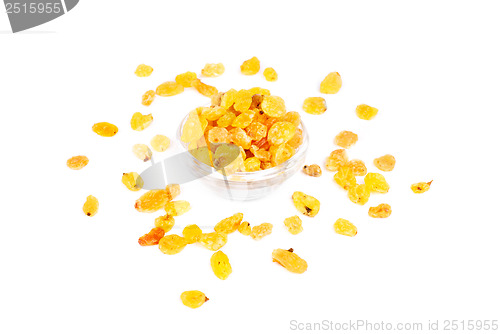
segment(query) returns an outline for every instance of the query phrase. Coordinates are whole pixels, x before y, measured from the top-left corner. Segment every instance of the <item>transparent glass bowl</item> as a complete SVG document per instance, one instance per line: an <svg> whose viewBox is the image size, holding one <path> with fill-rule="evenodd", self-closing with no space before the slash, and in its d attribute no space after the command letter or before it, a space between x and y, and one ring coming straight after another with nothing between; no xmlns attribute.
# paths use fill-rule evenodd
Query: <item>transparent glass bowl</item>
<svg viewBox="0 0 500 334"><path fill-rule="evenodd" d="M188 154L190 158L188 164L191 172L198 178L202 178L205 184L218 195L227 199L244 201L261 198L269 194L278 188L283 183L303 167L308 148L309 140L308 133L302 121L299 127L303 132L303 142L292 157L283 163L275 167L264 170L253 172L238 172L225 176L212 167L203 163L190 154ZM188 144L183 142L180 138L183 127L188 115L182 120L177 132L177 139L185 150L188 151Z"/></svg>

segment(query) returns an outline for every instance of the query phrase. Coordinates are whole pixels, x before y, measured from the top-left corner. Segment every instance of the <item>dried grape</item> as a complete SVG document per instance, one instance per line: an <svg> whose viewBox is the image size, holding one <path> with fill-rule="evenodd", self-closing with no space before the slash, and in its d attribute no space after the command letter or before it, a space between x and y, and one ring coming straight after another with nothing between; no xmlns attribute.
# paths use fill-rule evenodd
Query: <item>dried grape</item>
<svg viewBox="0 0 500 334"><path fill-rule="evenodd" d="M320 202L316 198L299 191L297 191L292 194L293 203L297 210L303 214L310 217L314 217L318 213L320 209Z"/></svg>
<svg viewBox="0 0 500 334"><path fill-rule="evenodd" d="M327 109L326 101L324 98L320 97L309 97L304 100L303 105L303 109L306 113L314 115L319 115L324 113Z"/></svg>
<svg viewBox="0 0 500 334"><path fill-rule="evenodd" d="M183 73L176 76L175 79L176 82L186 88L191 87L192 87L192 81L196 79L197 79L197 77L196 73L187 71L189 72L187 72Z"/></svg>
<svg viewBox="0 0 500 334"><path fill-rule="evenodd" d="M150 106L153 102L155 98L156 94L154 90L149 90L143 94L142 99L142 105L146 106Z"/></svg>
<svg viewBox="0 0 500 334"><path fill-rule="evenodd" d="M272 232L273 225L269 223L262 223L262 224L255 226L252 228L250 236L255 240L259 240L266 236L271 234Z"/></svg>
<svg viewBox="0 0 500 334"><path fill-rule="evenodd" d="M180 252L184 249L187 244L186 240L182 237L178 235L174 234L170 234L172 235L167 235L162 238L159 242L159 249L165 254L172 255L176 254Z"/></svg>
<svg viewBox="0 0 500 334"><path fill-rule="evenodd" d="M214 228L215 232L226 234L229 234L235 232L238 228L243 218L243 214L241 213L237 213L233 215L220 221L220 222L216 224Z"/></svg>
<svg viewBox="0 0 500 334"><path fill-rule="evenodd" d="M94 216L98 211L99 207L99 203L96 197L89 195L86 199L86 201L83 206L83 211L85 214L86 215L90 217Z"/></svg>
<svg viewBox="0 0 500 334"><path fill-rule="evenodd" d="M88 164L89 160L86 156L73 156L73 157L67 160L67 167L68 167L73 170L79 170L83 168Z"/></svg>
<svg viewBox="0 0 500 334"><path fill-rule="evenodd" d="M147 77L151 75L153 71L153 68L150 66L144 64L140 64L136 69L135 74L139 77Z"/></svg>
<svg viewBox="0 0 500 334"><path fill-rule="evenodd" d="M305 165L302 170L307 175L315 177L318 177L322 175L322 172L320 166L316 164L311 164L313 165Z"/></svg>
<svg viewBox="0 0 500 334"><path fill-rule="evenodd" d="M148 246L155 245L159 244L160 239L164 238L165 232L161 227L155 227L148 233L139 238L138 243L142 246Z"/></svg>
<svg viewBox="0 0 500 334"><path fill-rule="evenodd" d="M260 68L260 62L258 58L256 57L252 57L252 58L245 61L243 63L240 67L242 74L247 75L253 75L259 72Z"/></svg>
<svg viewBox="0 0 500 334"><path fill-rule="evenodd" d="M269 67L264 70L263 73L264 76L267 81L272 82L277 81L278 77L278 75L276 71L273 68Z"/></svg>
<svg viewBox="0 0 500 334"><path fill-rule="evenodd" d="M367 173L367 174L364 179L366 185L369 190L369 191L373 192L386 193L389 191L389 185L386 181L384 176L378 173Z"/></svg>
<svg viewBox="0 0 500 334"><path fill-rule="evenodd" d="M369 199L370 195L370 192L364 184L358 184L349 188L347 193L348 197L352 202L356 204L363 205L367 203Z"/></svg>
<svg viewBox="0 0 500 334"><path fill-rule="evenodd" d="M302 221L299 217L295 215L296 216L289 217L284 220L284 224L289 232L294 235L295 235L303 231L302 222Z"/></svg>
<svg viewBox="0 0 500 334"><path fill-rule="evenodd" d="M306 261L301 258L293 252L293 249L286 250L284 249L275 249L272 253L273 262L276 262L292 273L296 273L301 274L306 271L308 266Z"/></svg>
<svg viewBox="0 0 500 334"><path fill-rule="evenodd" d="M152 138L150 143L152 148L156 151L159 152L163 152L167 150L167 149L170 145L170 140L167 136L161 135L157 134L159 135L156 135Z"/></svg>
<svg viewBox="0 0 500 334"><path fill-rule="evenodd" d="M194 309L199 307L203 305L205 302L209 300L210 299L206 297L204 293L197 290L193 290L189 291L186 291L182 293L180 298L181 298L182 303L186 306Z"/></svg>
<svg viewBox="0 0 500 334"><path fill-rule="evenodd" d="M375 207L370 207L368 213L370 217L377 218L386 218L390 216L392 212L391 206L388 204L383 203Z"/></svg>
<svg viewBox="0 0 500 334"><path fill-rule="evenodd" d="M167 202L164 208L167 214L171 216L178 216L182 215L187 212L191 209L190 203L188 201L180 200L178 201L173 201Z"/></svg>
<svg viewBox="0 0 500 334"><path fill-rule="evenodd" d="M379 170L388 172L393 170L395 166L396 161L393 155L388 154L375 159L374 160L374 164Z"/></svg>
<svg viewBox="0 0 500 334"><path fill-rule="evenodd" d="M202 231L197 225L193 224L185 227L182 232L183 236L188 244L192 244L198 242L202 234Z"/></svg>
<svg viewBox="0 0 500 334"><path fill-rule="evenodd" d="M139 112L137 112L133 114L133 115L130 122L132 130L141 131L148 127L152 122L153 118L152 114L144 115Z"/></svg>
<svg viewBox="0 0 500 334"><path fill-rule="evenodd" d="M159 85L156 89L156 94L163 97L167 97L177 95L183 92L184 90L184 86L180 84L175 81L168 81Z"/></svg>
<svg viewBox="0 0 500 334"><path fill-rule="evenodd" d="M430 186L433 181L429 181L431 182L421 182L413 184L412 184L411 188L414 193L423 193L429 190L430 188Z"/></svg>
<svg viewBox="0 0 500 334"><path fill-rule="evenodd" d="M215 64L211 63L207 63L203 69L202 68L201 73L203 76L210 77L217 77L223 74L225 70L224 64L220 63Z"/></svg>
<svg viewBox="0 0 500 334"><path fill-rule="evenodd" d="M210 260L212 269L216 277L217 277L222 280L224 280L228 278L228 277L232 272L232 268L230 264L229 260L226 254L221 251L217 251L212 255Z"/></svg>
<svg viewBox="0 0 500 334"><path fill-rule="evenodd" d="M339 218L334 224L334 231L338 234L339 234L352 237L356 235L357 234L357 230L356 226L352 224L352 223L345 219Z"/></svg>
<svg viewBox="0 0 500 334"><path fill-rule="evenodd" d="M138 173L134 172L129 172L131 173L123 173L122 178L122 182L129 190L134 191L136 191L141 190L144 184L143 180Z"/></svg>
<svg viewBox="0 0 500 334"><path fill-rule="evenodd" d="M365 120L369 120L376 116L378 112L378 109L367 105L365 104L361 104L356 107L356 113L359 118Z"/></svg>
<svg viewBox="0 0 500 334"><path fill-rule="evenodd" d="M144 144L135 144L132 149L132 151L137 158L145 162L150 160L152 156L152 153L148 146Z"/></svg>
<svg viewBox="0 0 500 334"><path fill-rule="evenodd" d="M330 72L324 79L321 83L320 86L320 92L326 94L336 94L340 89L342 85L342 80L340 74L337 72Z"/></svg>
<svg viewBox="0 0 500 334"><path fill-rule="evenodd" d="M99 123L95 123L92 128L93 131L97 134L104 137L113 137L118 131L118 127L110 123L106 122L101 122Z"/></svg>

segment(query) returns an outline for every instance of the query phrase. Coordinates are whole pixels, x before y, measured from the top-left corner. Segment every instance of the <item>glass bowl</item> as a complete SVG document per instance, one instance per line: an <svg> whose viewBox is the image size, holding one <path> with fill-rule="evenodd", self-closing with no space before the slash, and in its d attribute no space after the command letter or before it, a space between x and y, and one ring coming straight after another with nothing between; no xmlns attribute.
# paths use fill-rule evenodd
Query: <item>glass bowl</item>
<svg viewBox="0 0 500 334"><path fill-rule="evenodd" d="M269 194L278 188L283 183L303 167L308 148L309 140L308 133L302 121L299 127L303 132L303 141L292 157L278 166L263 170L252 172L236 172L226 176L219 172L214 168L198 160L191 154L186 154L188 157L188 168L197 178L201 178L206 185L214 192L218 195L227 199L243 201L261 198ZM188 115L186 115L179 126L177 133L177 138L187 153L189 145L181 140L181 132Z"/></svg>

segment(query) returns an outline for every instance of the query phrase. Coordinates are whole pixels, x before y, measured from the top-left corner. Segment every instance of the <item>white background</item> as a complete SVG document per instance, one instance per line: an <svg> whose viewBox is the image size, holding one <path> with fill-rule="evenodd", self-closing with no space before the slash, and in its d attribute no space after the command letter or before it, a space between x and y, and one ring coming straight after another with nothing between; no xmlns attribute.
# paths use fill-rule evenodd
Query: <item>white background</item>
<svg viewBox="0 0 500 334"><path fill-rule="evenodd" d="M2 186L0 240L0 333L129 333L148 332L289 333L291 319L303 322L365 320L375 322L423 322L439 320L499 319L499 233L498 128L500 67L498 3L493 1L415 1L311 1L307 2L145 1L83 1L64 17L22 33L11 34L6 14L0 13L0 87ZM188 70L199 72L206 62L223 62L227 70L222 77L204 80L222 90L263 86L285 99L289 110L299 110L312 136L306 163L321 163L335 147L332 139L341 130L352 130L360 136L357 144L348 151L351 158L363 159L374 172L373 158L389 153L398 159L394 172L384 173L392 188L387 195L374 195L364 207L351 203L326 170L320 179L297 174L268 198L250 202L233 202L218 198L197 181L183 186L179 199L191 201L192 211L176 219L175 234L188 224L211 226L235 212L242 212L253 226L267 221L274 225L273 234L258 242L235 232L223 249L233 265L233 273L225 282L214 277L209 264L211 252L193 244L176 256L163 255L156 247L139 247L136 239L153 228L156 215L137 213L132 205L140 193L129 192L121 183L121 173L148 167L130 153L133 143L146 143L159 132L172 138L172 147L155 158L159 161L181 150L174 134L182 117L194 107L208 103L206 98L190 90L172 98L158 98L149 109L139 104L142 93ZM316 218L303 217L304 232L294 237L285 230L282 219L297 213L289 198L296 189L318 197L322 206ZM338 94L325 96L329 109L321 116L306 115L300 108L305 97L319 96L319 82L331 71L340 72L344 85ZM303 275L291 274L270 260L273 248L292 248L310 264ZM260 58L262 69L271 65L278 71L279 81L268 84L260 73L249 78L240 74L239 64L254 55ZM211 300L195 311L180 304L179 294L192 288L204 291ZM140 133L130 130L129 119L135 111L152 112L155 120L148 129ZM354 239L335 234L332 225L339 216L351 220L359 229ZM96 136L90 127L98 121L114 122L121 130L113 139ZM368 217L367 208L383 202L392 204L393 216L382 221ZM379 115L369 122L358 119L353 110L360 102L379 107ZM100 212L93 218L84 217L80 207L89 193L100 199ZM87 154L91 163L81 171L70 171L65 164L69 156ZM412 183L434 179L430 192L418 196L409 190ZM139 63L151 64L155 70L150 78L137 78L133 73Z"/></svg>

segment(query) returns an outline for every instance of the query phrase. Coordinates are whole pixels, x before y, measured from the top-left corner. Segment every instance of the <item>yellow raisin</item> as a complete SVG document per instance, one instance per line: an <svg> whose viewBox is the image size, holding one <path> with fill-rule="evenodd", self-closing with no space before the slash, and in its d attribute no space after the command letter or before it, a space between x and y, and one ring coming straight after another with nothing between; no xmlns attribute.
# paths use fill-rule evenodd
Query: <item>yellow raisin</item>
<svg viewBox="0 0 500 334"><path fill-rule="evenodd" d="M370 207L368 213L370 217L377 218L386 218L390 216L392 212L391 206L388 204L382 203L375 207Z"/></svg>
<svg viewBox="0 0 500 334"><path fill-rule="evenodd" d="M236 145L240 146L244 149L250 149L252 140L243 129L239 128L235 127L237 128L232 128L229 132L230 134L231 142L235 144Z"/></svg>
<svg viewBox="0 0 500 334"><path fill-rule="evenodd" d="M308 266L306 261L301 258L293 252L293 249L286 250L284 249L275 249L272 253L273 262L276 262L292 273L296 273L301 274L306 271Z"/></svg>
<svg viewBox="0 0 500 334"><path fill-rule="evenodd" d="M217 277L222 280L224 280L228 278L228 277L232 272L232 268L230 264L229 260L226 254L221 251L217 251L212 255L210 260L212 269L216 277Z"/></svg>
<svg viewBox="0 0 500 334"><path fill-rule="evenodd" d="M289 217L284 220L284 224L289 232L294 235L295 235L303 231L302 222L302 221L299 217L295 215L296 216Z"/></svg>
<svg viewBox="0 0 500 334"><path fill-rule="evenodd" d="M291 112L286 112L286 114L279 120L292 123L293 125L297 127L299 126L301 122L301 118L299 113L294 111L289 111Z"/></svg>
<svg viewBox="0 0 500 334"><path fill-rule="evenodd" d="M217 92L219 93L212 95L211 100L211 107L215 107L216 106L220 107L223 95L225 94L221 92Z"/></svg>
<svg viewBox="0 0 500 334"><path fill-rule="evenodd" d="M133 191L137 191L143 188L144 183L142 179L138 173L134 172L129 172L131 173L123 173L122 178L122 182L129 190Z"/></svg>
<svg viewBox="0 0 500 334"><path fill-rule="evenodd" d="M244 221L246 222L242 222L238 227L238 231L243 235L248 236L251 234L251 227L249 223L249 222Z"/></svg>
<svg viewBox="0 0 500 334"><path fill-rule="evenodd" d="M255 112L250 110L246 110L248 111L243 112L234 119L231 125L234 127L243 128L245 128L250 125L255 115Z"/></svg>
<svg viewBox="0 0 500 334"><path fill-rule="evenodd" d="M192 244L198 242L202 234L202 230L196 225L194 224L190 224L192 225L187 225L183 230L182 232L183 236L186 240L187 244Z"/></svg>
<svg viewBox="0 0 500 334"><path fill-rule="evenodd" d="M351 187L354 187L356 184L356 179L355 177L352 169L348 167L344 166L345 167L340 167L337 172L334 176L334 181L340 186L346 190L347 190Z"/></svg>
<svg viewBox="0 0 500 334"><path fill-rule="evenodd" d="M293 138L294 134L295 134L296 128L292 123L288 122L277 122L269 129L267 138L269 142L273 145L279 145L288 141Z"/></svg>
<svg viewBox="0 0 500 334"><path fill-rule="evenodd" d="M208 131L208 141L211 143L230 143L231 139L229 131L225 128L221 127L214 127Z"/></svg>
<svg viewBox="0 0 500 334"><path fill-rule="evenodd" d="M221 99L221 101L220 106L225 109L227 110L228 109L235 103L238 93L239 92L234 89L231 89L224 93L224 94Z"/></svg>
<svg viewBox="0 0 500 334"><path fill-rule="evenodd" d="M349 188L347 193L348 197L353 203L363 205L367 203L369 199L370 195L370 192L364 184L359 184L353 186Z"/></svg>
<svg viewBox="0 0 500 334"><path fill-rule="evenodd" d="M386 181L384 176L378 173L367 173L367 174L364 179L365 183L365 184L369 190L369 191L373 192L386 193L389 191L389 185Z"/></svg>
<svg viewBox="0 0 500 334"><path fill-rule="evenodd" d="M316 198L299 191L297 191L292 194L293 203L297 210L303 214L310 217L314 217L318 213L320 209L320 202Z"/></svg>
<svg viewBox="0 0 500 334"><path fill-rule="evenodd" d="M89 160L86 156L73 156L73 157L67 160L67 167L68 167L73 170L79 170L86 166L88 164Z"/></svg>
<svg viewBox="0 0 500 334"><path fill-rule="evenodd" d="M202 75L208 77L217 77L223 74L225 70L224 64L220 63L215 64L213 63L207 63L201 72Z"/></svg>
<svg viewBox="0 0 500 334"><path fill-rule="evenodd" d="M421 182L413 184L412 184L411 188L414 193L423 193L429 190L430 188L430 186L433 181L429 181L431 182Z"/></svg>
<svg viewBox="0 0 500 334"><path fill-rule="evenodd" d="M153 118L152 114L144 115L139 112L137 112L133 114L133 115L130 122L132 130L141 131L148 127L152 122Z"/></svg>
<svg viewBox="0 0 500 334"><path fill-rule="evenodd" d="M247 134L252 140L257 141L267 136L267 127L263 124L259 122L253 121L250 125L245 128L245 130Z"/></svg>
<svg viewBox="0 0 500 334"><path fill-rule="evenodd" d="M182 200L178 200L180 201L173 201L167 202L164 208L167 214L173 216L178 216L182 215L187 212L191 209L190 203L188 201Z"/></svg>
<svg viewBox="0 0 500 334"><path fill-rule="evenodd" d="M168 81L159 85L156 89L156 94L160 96L165 97L177 95L183 92L185 87L175 81Z"/></svg>
<svg viewBox="0 0 500 334"><path fill-rule="evenodd" d="M223 108L219 106L214 106L216 107L203 108L201 115L204 118L209 121L215 121L217 120L226 113L226 109Z"/></svg>
<svg viewBox="0 0 500 334"><path fill-rule="evenodd" d="M192 86L201 94L207 97L210 97L218 93L218 92L217 88L214 87L206 84L202 82L198 79L194 79L192 82Z"/></svg>
<svg viewBox="0 0 500 334"><path fill-rule="evenodd" d="M269 67L264 70L263 73L264 76L267 81L272 82L277 81L278 77L278 75L276 71L273 68Z"/></svg>
<svg viewBox="0 0 500 334"><path fill-rule="evenodd" d="M358 139L358 135L350 131L343 131L341 132L335 136L334 143L339 146L345 148L349 148L356 143Z"/></svg>
<svg viewBox="0 0 500 334"><path fill-rule="evenodd" d="M338 171L340 167L346 166L348 163L348 157L347 152L343 149L339 149L332 151L329 156L326 160L325 165L326 169L330 171Z"/></svg>
<svg viewBox="0 0 500 334"><path fill-rule="evenodd" d="M104 137L113 137L118 131L118 127L110 123L106 122L101 122L93 125L92 130L97 134Z"/></svg>
<svg viewBox="0 0 500 334"><path fill-rule="evenodd" d="M224 128L230 126L236 117L236 115L232 112L228 111L221 117L217 120L217 125L220 127Z"/></svg>
<svg viewBox="0 0 500 334"><path fill-rule="evenodd" d="M85 214L86 215L91 217L95 215L98 211L99 205L99 203L96 197L90 195L87 197L82 209Z"/></svg>
<svg viewBox="0 0 500 334"><path fill-rule="evenodd" d="M247 75L253 75L259 72L260 68L260 62L258 58L256 57L252 57L251 59L244 61L240 67L242 74Z"/></svg>
<svg viewBox="0 0 500 334"><path fill-rule="evenodd" d="M196 290L192 290L190 291L186 291L182 293L180 298L181 298L182 303L186 306L194 309L199 307L203 305L205 302L209 300L209 298L207 298L203 292Z"/></svg>
<svg viewBox="0 0 500 334"><path fill-rule="evenodd" d="M175 234L170 234L172 235L167 235L162 238L159 242L159 249L165 254L172 255L176 254L180 252L184 249L187 244L185 238Z"/></svg>
<svg viewBox="0 0 500 334"><path fill-rule="evenodd" d="M235 232L238 228L243 218L243 214L241 213L237 213L235 214L218 222L214 228L215 232L226 234L229 234Z"/></svg>
<svg viewBox="0 0 500 334"><path fill-rule="evenodd" d="M357 230L356 226L352 224L352 223L345 219L339 218L334 224L334 231L338 234L339 234L352 237L356 235L357 234Z"/></svg>
<svg viewBox="0 0 500 334"><path fill-rule="evenodd" d="M150 160L152 156L152 153L148 146L144 144L135 144L132 149L132 151L137 158L145 162Z"/></svg>
<svg viewBox="0 0 500 334"><path fill-rule="evenodd" d="M347 164L347 168L348 166L353 172L355 176L365 176L367 173L367 169L363 161L358 159L352 159L354 160L350 160Z"/></svg>
<svg viewBox="0 0 500 334"><path fill-rule="evenodd" d="M282 143L284 144L279 145L273 153L272 151L271 161L274 166L277 166L283 163L292 157L294 153L294 149L287 143ZM275 147L274 145L270 150Z"/></svg>
<svg viewBox="0 0 500 334"><path fill-rule="evenodd" d="M359 118L365 120L369 120L376 116L378 112L378 109L367 105L365 104L361 104L356 107L356 113Z"/></svg>
<svg viewBox="0 0 500 334"><path fill-rule="evenodd" d="M271 234L272 232L273 225L269 223L262 223L262 224L255 226L252 228L250 236L255 240L259 240L266 236Z"/></svg>
<svg viewBox="0 0 500 334"><path fill-rule="evenodd" d="M396 161L393 155L388 154L375 159L374 160L374 165L379 169L386 172L391 171L394 169Z"/></svg>
<svg viewBox="0 0 500 334"><path fill-rule="evenodd" d="M140 198L136 200L135 204L135 208L140 212L155 212L165 207L166 203L172 200L173 197L171 191L164 189L153 189L155 190L150 190L143 194Z"/></svg>
<svg viewBox="0 0 500 334"><path fill-rule="evenodd" d="M227 242L227 235L223 233L213 232L211 233L203 233L200 237L198 242L206 248L212 251L216 251L223 247Z"/></svg>
<svg viewBox="0 0 500 334"><path fill-rule="evenodd" d="M197 79L197 77L196 73L187 71L189 72L187 72L183 73L176 76L175 79L176 82L186 88L191 87L192 87L192 81L196 79Z"/></svg>
<svg viewBox="0 0 500 334"><path fill-rule="evenodd" d="M297 128L293 137L286 143L289 145L293 148L296 149L302 144L303 140L303 133L302 129L298 128Z"/></svg>
<svg viewBox="0 0 500 334"><path fill-rule="evenodd" d="M165 231L160 227L155 227L148 233L139 238L138 243L142 246L148 246L155 245L159 244L159 241L164 237L165 233Z"/></svg>
<svg viewBox="0 0 500 334"><path fill-rule="evenodd" d="M146 106L150 106L153 102L155 98L156 94L154 90L149 90L143 94L142 99L142 105Z"/></svg>
<svg viewBox="0 0 500 334"><path fill-rule="evenodd" d="M258 158L254 157L249 157L251 158L247 158L244 162L245 170L247 172L253 172L261 170L260 165L261 165L261 161Z"/></svg>
<svg viewBox="0 0 500 334"><path fill-rule="evenodd" d="M269 95L271 96L265 96L261 104L262 110L265 114L271 117L276 117L276 118L284 116L286 112L286 108L284 100L280 97L279 96L275 96Z"/></svg>
<svg viewBox="0 0 500 334"><path fill-rule="evenodd" d="M324 113L327 109L326 101L324 98L320 97L309 97L304 100L303 105L303 109L306 113L314 115L319 115Z"/></svg>
<svg viewBox="0 0 500 334"><path fill-rule="evenodd" d="M313 165L305 165L303 168L303 172L307 175L315 177L318 177L322 175L322 172L320 166L316 164L311 164Z"/></svg>
<svg viewBox="0 0 500 334"><path fill-rule="evenodd" d="M188 115L186 122L184 123L181 135L181 140L186 143L191 143L189 142L195 141L203 137L206 128L208 124L208 121L202 117L199 116L197 110L192 110Z"/></svg>
<svg viewBox="0 0 500 334"><path fill-rule="evenodd" d="M140 64L136 69L135 74L139 77L147 77L151 75L153 71L153 68L150 66L144 64Z"/></svg>
<svg viewBox="0 0 500 334"><path fill-rule="evenodd" d="M155 226L163 229L165 233L167 233L172 229L175 224L175 219L171 216L167 215L163 215L156 218L155 219Z"/></svg>
<svg viewBox="0 0 500 334"><path fill-rule="evenodd" d="M271 95L269 90L264 88L258 87L252 87L254 88L250 88L249 90L253 95L257 94L262 95Z"/></svg>
<svg viewBox="0 0 500 334"><path fill-rule="evenodd" d="M337 72L330 72L324 79L321 83L320 86L320 92L326 94L336 94L340 89L342 85L342 80L340 74Z"/></svg>
<svg viewBox="0 0 500 334"><path fill-rule="evenodd" d="M170 140L167 136L161 135L157 134L159 135L156 135L152 138L150 143L152 148L156 151L159 152L164 152L170 145Z"/></svg>

